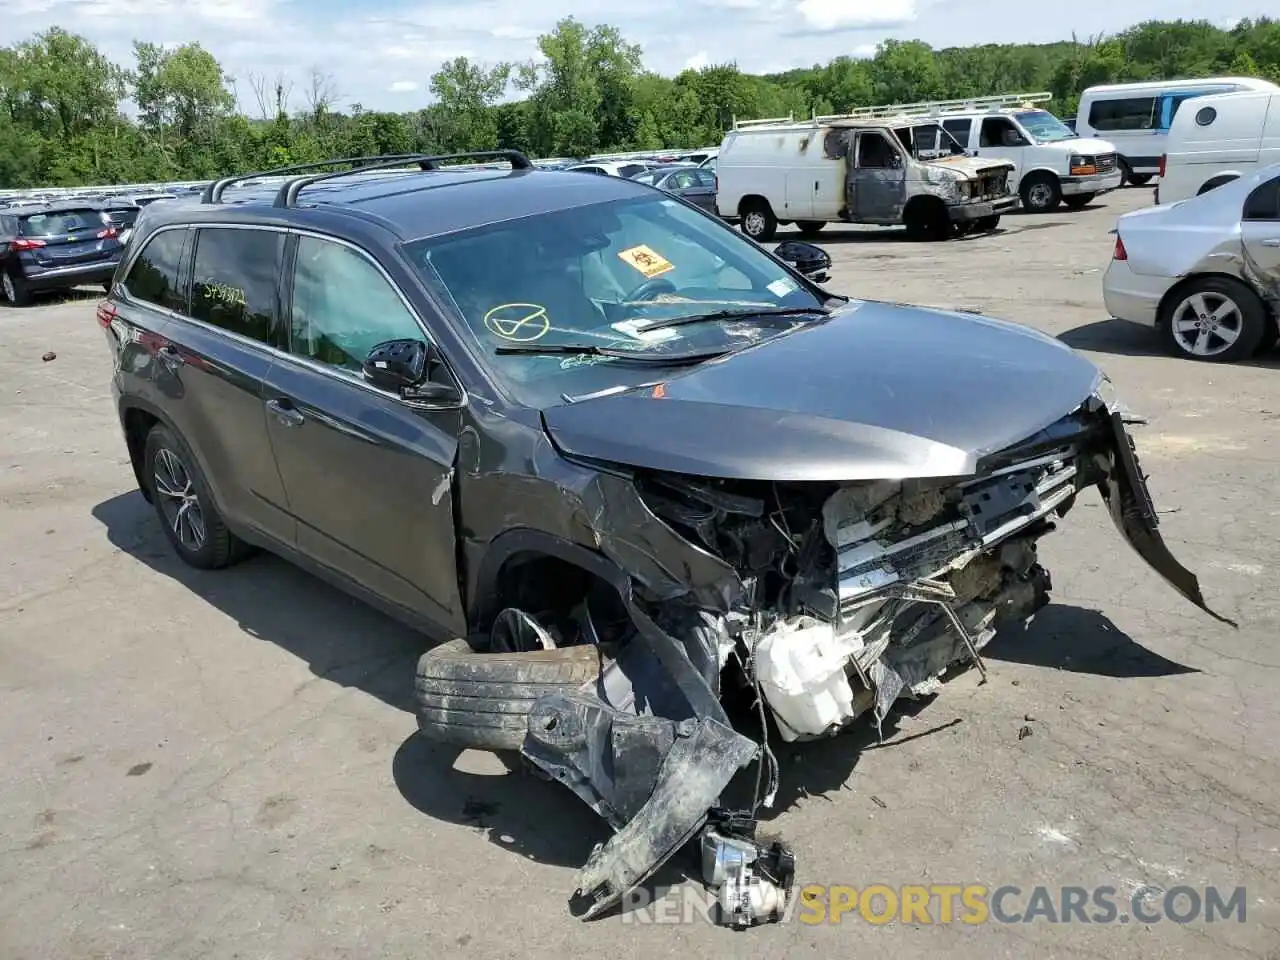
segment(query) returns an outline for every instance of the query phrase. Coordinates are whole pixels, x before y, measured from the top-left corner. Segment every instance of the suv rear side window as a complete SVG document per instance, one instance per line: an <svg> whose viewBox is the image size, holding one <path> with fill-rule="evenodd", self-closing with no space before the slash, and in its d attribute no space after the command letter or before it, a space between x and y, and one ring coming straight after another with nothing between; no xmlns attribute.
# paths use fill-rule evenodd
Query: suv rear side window
<svg viewBox="0 0 1280 960"><path fill-rule="evenodd" d="M201 228L196 231L191 310L191 317L265 344L278 345L276 295L281 256L285 235L276 231L248 229Z"/></svg>
<svg viewBox="0 0 1280 960"><path fill-rule="evenodd" d="M182 267L184 246L188 231L184 229L169 229L154 235L134 261L124 281L124 285L131 297L171 310L181 312L185 311L186 294Z"/></svg>
<svg viewBox="0 0 1280 960"><path fill-rule="evenodd" d="M421 328L392 285L366 256L343 244L302 236L298 241L290 314L290 352L354 373L360 373L365 358L375 344L395 339L425 339Z"/></svg>

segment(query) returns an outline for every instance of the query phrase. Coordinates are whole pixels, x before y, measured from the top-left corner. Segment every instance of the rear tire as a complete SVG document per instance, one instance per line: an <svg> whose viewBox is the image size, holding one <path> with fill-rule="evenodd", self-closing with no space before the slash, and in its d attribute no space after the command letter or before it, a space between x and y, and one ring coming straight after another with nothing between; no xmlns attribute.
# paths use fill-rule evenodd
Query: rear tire
<svg viewBox="0 0 1280 960"><path fill-rule="evenodd" d="M147 435L143 460L144 476L156 511L166 535L181 560L192 568L209 570L222 568L236 563L252 551L228 529L214 503L209 487L190 448L177 433L162 425L156 425Z"/></svg>
<svg viewBox="0 0 1280 960"><path fill-rule="evenodd" d="M762 243L772 240L776 234L778 222L768 203L760 198L744 201L741 207L741 228L743 233L752 239Z"/></svg>
<svg viewBox="0 0 1280 960"><path fill-rule="evenodd" d="M1261 300L1254 291L1239 281L1224 276L1211 276L1196 280L1184 286L1162 306L1159 319L1159 329L1167 347L1175 356L1207 362L1228 363L1241 361L1255 354L1267 335L1268 324L1273 324ZM1203 341L1205 352L1195 353L1195 345L1200 340L1196 322L1204 323L1195 298L1204 298L1197 302L1204 307L1204 317L1217 318L1222 322Z"/></svg>
<svg viewBox="0 0 1280 960"><path fill-rule="evenodd" d="M1060 185L1056 177L1044 172L1037 172L1030 175L1022 181L1019 191L1023 207L1032 213L1048 213L1057 208L1062 200Z"/></svg>
<svg viewBox="0 0 1280 960"><path fill-rule="evenodd" d="M599 647L587 644L548 650L494 654L465 639L455 639L426 652L419 660L414 684L420 733L429 740L466 748L519 751L524 744L529 714L537 700L546 695L572 692L598 677L606 662Z"/></svg>
<svg viewBox="0 0 1280 960"><path fill-rule="evenodd" d="M826 225L826 221L814 221L802 220L795 223L803 237L813 237L819 234Z"/></svg>
<svg viewBox="0 0 1280 960"><path fill-rule="evenodd" d="M0 267L0 291L6 304L13 307L22 307L28 305L31 301L31 295L24 280L15 267Z"/></svg>
<svg viewBox="0 0 1280 960"><path fill-rule="evenodd" d="M1075 195L1064 198L1064 202L1068 209L1077 210L1084 208L1095 199L1096 194L1091 193Z"/></svg>

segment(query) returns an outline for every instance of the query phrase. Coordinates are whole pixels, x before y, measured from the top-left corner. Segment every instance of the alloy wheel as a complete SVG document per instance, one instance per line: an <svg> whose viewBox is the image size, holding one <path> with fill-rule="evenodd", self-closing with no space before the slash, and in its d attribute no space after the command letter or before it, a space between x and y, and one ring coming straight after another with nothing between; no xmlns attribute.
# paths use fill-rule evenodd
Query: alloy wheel
<svg viewBox="0 0 1280 960"><path fill-rule="evenodd" d="M1244 318L1236 302L1222 293L1206 291L1193 294L1185 298L1173 312L1171 320L1171 332L1180 349L1193 356L1206 357L1215 356L1229 349L1241 335L1244 325Z"/></svg>
<svg viewBox="0 0 1280 960"><path fill-rule="evenodd" d="M744 227L747 234L754 237L763 233L765 228L765 219L762 213L756 212L751 212L746 215L744 219Z"/></svg>
<svg viewBox="0 0 1280 960"><path fill-rule="evenodd" d="M0 276L2 280L3 291L6 299L9 303L15 303L17 298L16 291L12 277L7 271L0 271Z"/></svg>
<svg viewBox="0 0 1280 960"><path fill-rule="evenodd" d="M160 508L174 535L183 548L193 553L199 552L207 540L203 511L190 473L180 457L172 451L163 447L156 452L153 468L154 488L160 500Z"/></svg>

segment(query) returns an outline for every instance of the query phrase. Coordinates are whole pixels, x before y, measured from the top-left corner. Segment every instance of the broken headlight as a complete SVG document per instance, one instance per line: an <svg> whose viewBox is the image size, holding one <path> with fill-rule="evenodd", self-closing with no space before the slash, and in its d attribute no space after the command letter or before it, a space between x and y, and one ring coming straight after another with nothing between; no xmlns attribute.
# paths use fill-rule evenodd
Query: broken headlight
<svg viewBox="0 0 1280 960"><path fill-rule="evenodd" d="M1101 373L1094 385L1093 394L1101 400L1109 412L1123 411L1125 409L1112 380L1105 373Z"/></svg>

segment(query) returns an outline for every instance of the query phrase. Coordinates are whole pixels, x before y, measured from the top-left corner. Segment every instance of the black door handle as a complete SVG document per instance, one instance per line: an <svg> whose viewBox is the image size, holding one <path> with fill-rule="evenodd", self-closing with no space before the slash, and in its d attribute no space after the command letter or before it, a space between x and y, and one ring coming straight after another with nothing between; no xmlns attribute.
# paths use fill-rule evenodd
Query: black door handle
<svg viewBox="0 0 1280 960"><path fill-rule="evenodd" d="M266 402L266 407L283 426L301 426L306 419L301 412L294 408L291 402L286 399L277 399Z"/></svg>

